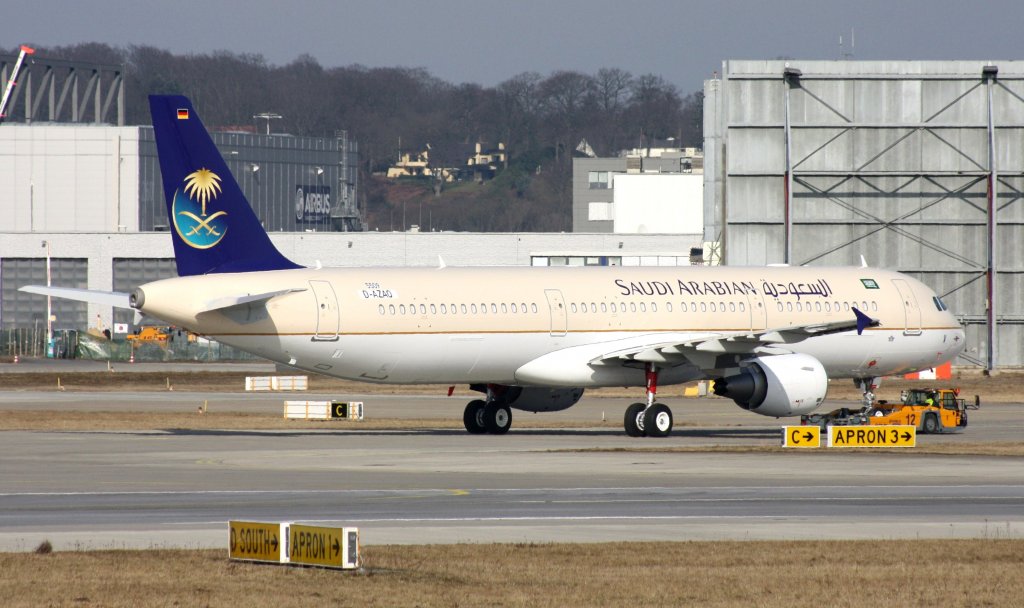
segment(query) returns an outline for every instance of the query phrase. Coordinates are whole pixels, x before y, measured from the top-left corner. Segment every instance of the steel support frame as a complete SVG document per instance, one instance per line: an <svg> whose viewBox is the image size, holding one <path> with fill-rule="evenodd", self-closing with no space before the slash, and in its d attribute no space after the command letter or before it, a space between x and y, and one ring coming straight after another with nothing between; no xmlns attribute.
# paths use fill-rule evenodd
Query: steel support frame
<svg viewBox="0 0 1024 608"><path fill-rule="evenodd" d="M999 85L995 66L987 66L977 79L962 78L974 83L919 124L857 124L817 95L806 81L820 78L793 74L788 67L783 73L784 105L783 133L785 150L783 223L784 257L786 264L805 264L847 247L881 230L891 230L962 264L969 279L946 292L953 293L984 277L986 282L985 322L987 326L985 368L991 372L997 366L999 318L996 299L998 274L997 237L999 211L1024 197L1021 191L1008 183L1003 177L1023 177L1024 173L999 173L996 138L999 128L1019 128L1023 125L996 125L993 89ZM938 246L900 227L902 222L949 198L959 198L985 214L987 261L973 260ZM794 183L808 190L812 198L836 204L862 218L867 224L876 223L877 228L801 260L794 260L792 249L794 217L793 208L794 199L802 197L794 192ZM916 133L930 134L978 169L968 172L917 171L897 172L867 170L870 165ZM881 196L894 194L918 179L925 179L945 192L926 202L919 208L890 219L879 217L835 194L834 189L854 178L878 191ZM852 171L800 170L800 166L846 135L862 128L906 129L906 131ZM988 120L986 125L962 125L941 123L936 119L980 87L986 87ZM790 90L798 87L806 98L818 102L841 120L835 124L792 125ZM986 128L988 159L975 159L942 136L937 130L951 128ZM793 138L805 129L823 129L836 128L837 132L800 160L792 161ZM886 189L870 182L872 177L892 177L905 176L911 178L894 189ZM984 180L986 201L983 207L969 200L968 190ZM956 176L968 180L957 187L945 187L935 178ZM1013 193L1012 200L999 205L999 183ZM838 180L829 186L815 186L810 180L816 177L834 177ZM918 75L892 75L891 80L915 79ZM1024 103L1024 98L1004 86L1008 94Z"/></svg>
<svg viewBox="0 0 1024 608"><path fill-rule="evenodd" d="M55 60L34 57L24 64L19 80L23 86L16 87L11 96L7 113L11 119L30 123L40 121L103 124L109 122L123 127L125 123L124 66ZM15 56L1 56L0 61L0 77L5 79L15 62ZM87 74L84 93L80 95L81 76ZM13 115L18 110L18 116Z"/></svg>

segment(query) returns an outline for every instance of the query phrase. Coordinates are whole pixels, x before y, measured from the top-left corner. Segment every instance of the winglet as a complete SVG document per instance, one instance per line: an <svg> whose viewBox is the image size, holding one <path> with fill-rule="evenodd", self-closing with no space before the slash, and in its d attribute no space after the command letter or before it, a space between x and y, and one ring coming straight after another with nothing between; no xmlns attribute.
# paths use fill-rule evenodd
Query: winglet
<svg viewBox="0 0 1024 608"><path fill-rule="evenodd" d="M854 306L852 309L856 316L857 324L857 334L860 336L867 327L875 327L880 325L880 321L873 319Z"/></svg>

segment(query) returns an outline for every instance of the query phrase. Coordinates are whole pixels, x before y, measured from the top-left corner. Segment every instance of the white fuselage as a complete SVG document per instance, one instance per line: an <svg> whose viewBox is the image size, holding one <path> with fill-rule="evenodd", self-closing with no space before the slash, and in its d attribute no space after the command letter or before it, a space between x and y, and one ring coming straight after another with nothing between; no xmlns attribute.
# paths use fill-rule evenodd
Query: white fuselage
<svg viewBox="0 0 1024 608"><path fill-rule="evenodd" d="M859 335L855 331L812 337L784 346L789 351L809 354L821 361L830 377L875 377L929 368L954 358L964 345L964 330L924 284L904 275L875 268L741 267L626 268L622 267L547 268L305 269L181 277L142 285L144 313L278 362L327 375L378 383L484 383L550 386L643 386L643 368L595 366L590 361L614 352L646 344L684 342L698 336L794 327L852 319L855 306L881 323ZM706 376L709 365L682 364L662 369L662 385ZM203 312L224 298L284 291L295 290L262 302Z"/></svg>

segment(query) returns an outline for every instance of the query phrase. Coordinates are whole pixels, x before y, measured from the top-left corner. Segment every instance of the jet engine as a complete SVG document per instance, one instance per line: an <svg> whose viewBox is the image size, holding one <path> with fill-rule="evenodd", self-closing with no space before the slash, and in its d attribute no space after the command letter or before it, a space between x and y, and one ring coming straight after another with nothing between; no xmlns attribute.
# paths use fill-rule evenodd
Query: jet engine
<svg viewBox="0 0 1024 608"><path fill-rule="evenodd" d="M560 388L554 389L538 387L506 387L506 391L498 396L510 406L517 409L530 412L549 412L565 410L578 402L584 392L583 388Z"/></svg>
<svg viewBox="0 0 1024 608"><path fill-rule="evenodd" d="M825 397L828 386L828 377L821 362L807 354L786 354L757 357L741 362L741 373L716 380L714 386L714 394L732 399L742 408L758 414L775 417L794 416L809 413L818 407Z"/></svg>

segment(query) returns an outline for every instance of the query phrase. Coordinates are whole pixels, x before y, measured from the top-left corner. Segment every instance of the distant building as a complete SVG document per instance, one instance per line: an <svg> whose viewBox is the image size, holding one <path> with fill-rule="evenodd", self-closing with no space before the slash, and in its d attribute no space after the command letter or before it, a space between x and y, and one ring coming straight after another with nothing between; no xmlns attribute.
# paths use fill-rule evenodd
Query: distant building
<svg viewBox="0 0 1024 608"><path fill-rule="evenodd" d="M573 166L573 232L622 233L700 233L703 229L703 156L698 148L649 147L624 151L615 158L575 158Z"/></svg>
<svg viewBox="0 0 1024 608"><path fill-rule="evenodd" d="M506 152L504 143L499 142L495 148L485 148L485 144L478 142L474 144L462 144L446 149L435 150L429 142L421 152L400 152L398 161L387 170L386 177L390 179L411 178L434 178L448 183L456 181L471 180L479 182L488 181L494 177L507 160Z"/></svg>
<svg viewBox="0 0 1024 608"><path fill-rule="evenodd" d="M496 148L483 149L483 145L478 141L475 145L475 153L467 159L467 166L470 172L470 177L475 181L481 182L493 179L499 169L504 166L507 160L506 152L504 143L499 142Z"/></svg>

